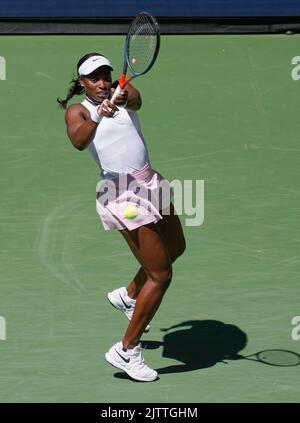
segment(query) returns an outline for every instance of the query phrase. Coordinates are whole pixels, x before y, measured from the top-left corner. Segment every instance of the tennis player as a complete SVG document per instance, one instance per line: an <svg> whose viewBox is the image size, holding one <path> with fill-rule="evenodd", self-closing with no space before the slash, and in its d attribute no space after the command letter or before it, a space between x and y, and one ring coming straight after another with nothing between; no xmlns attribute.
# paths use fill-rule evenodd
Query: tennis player
<svg viewBox="0 0 300 423"><path fill-rule="evenodd" d="M139 91L129 83L113 104L110 99L114 90L111 73L113 66L107 58L97 53L90 53L81 58L77 65L77 77L73 79L68 93L65 99L57 99L61 106L65 109L69 100L75 95L85 94L85 99L80 103L69 106L65 116L68 135L74 147L80 150L89 149L100 168L103 181L101 189L97 194L96 207L105 230L118 230L122 235L141 266L127 287L121 287L108 293L108 299L115 308L123 312L130 322L123 338L109 349L105 356L109 363L127 373L131 378L141 381L153 381L159 375L144 362L140 341L142 333L150 329L149 323L155 314L172 279L172 263L185 251L185 240L181 224L171 201L166 205L163 198L153 201L158 198L159 184L166 181L161 174L151 167L147 149L137 115L142 103ZM115 183L117 195L103 199L111 183ZM121 189L119 177L125 175L127 179L125 189Z"/></svg>

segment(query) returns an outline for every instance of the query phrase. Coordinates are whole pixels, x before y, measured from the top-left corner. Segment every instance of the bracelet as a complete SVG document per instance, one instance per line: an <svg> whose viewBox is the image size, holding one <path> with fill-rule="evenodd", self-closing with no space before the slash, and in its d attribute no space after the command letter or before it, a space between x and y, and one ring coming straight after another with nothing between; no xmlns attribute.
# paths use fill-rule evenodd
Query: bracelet
<svg viewBox="0 0 300 423"><path fill-rule="evenodd" d="M91 112L90 110L91 120L96 123L100 123L103 118L103 116L98 114L98 109L100 106L97 107L97 108L92 110Z"/></svg>

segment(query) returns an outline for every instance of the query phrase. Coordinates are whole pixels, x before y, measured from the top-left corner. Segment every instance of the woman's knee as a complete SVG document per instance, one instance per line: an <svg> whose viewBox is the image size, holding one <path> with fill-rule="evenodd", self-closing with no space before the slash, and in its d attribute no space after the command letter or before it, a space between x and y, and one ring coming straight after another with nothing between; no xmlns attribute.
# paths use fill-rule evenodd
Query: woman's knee
<svg viewBox="0 0 300 423"><path fill-rule="evenodd" d="M172 267L171 264L168 268L160 270L152 271L149 272L149 278L155 283L166 288L168 287L172 279Z"/></svg>

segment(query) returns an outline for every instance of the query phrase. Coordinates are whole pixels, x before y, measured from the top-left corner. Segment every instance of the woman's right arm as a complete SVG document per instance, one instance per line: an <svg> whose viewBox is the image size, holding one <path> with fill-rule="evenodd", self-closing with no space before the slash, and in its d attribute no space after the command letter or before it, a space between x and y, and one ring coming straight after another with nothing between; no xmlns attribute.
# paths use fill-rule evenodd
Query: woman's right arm
<svg viewBox="0 0 300 423"><path fill-rule="evenodd" d="M98 125L99 124L95 122L90 118L90 114L86 108L80 104L76 104L70 106L67 111L65 117L67 128L67 133L74 147L81 151L85 149L89 144L93 138Z"/></svg>

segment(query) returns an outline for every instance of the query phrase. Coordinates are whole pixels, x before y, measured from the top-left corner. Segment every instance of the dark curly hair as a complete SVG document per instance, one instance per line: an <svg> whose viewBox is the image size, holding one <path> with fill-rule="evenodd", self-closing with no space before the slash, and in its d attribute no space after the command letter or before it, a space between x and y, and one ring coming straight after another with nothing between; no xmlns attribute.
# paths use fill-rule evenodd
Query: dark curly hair
<svg viewBox="0 0 300 423"><path fill-rule="evenodd" d="M57 98L57 103L58 101L60 107L66 110L68 101L75 95L79 95L83 93L85 89L81 86L77 76L77 77L73 78L71 82L69 83L71 84L69 90L65 99L63 99ZM77 74L78 70L82 63L83 63L89 58L93 56L103 56L102 54L96 53L89 53L85 55L78 61L77 66Z"/></svg>

